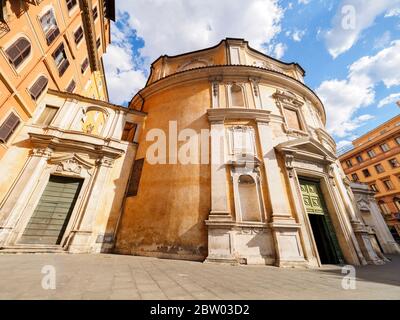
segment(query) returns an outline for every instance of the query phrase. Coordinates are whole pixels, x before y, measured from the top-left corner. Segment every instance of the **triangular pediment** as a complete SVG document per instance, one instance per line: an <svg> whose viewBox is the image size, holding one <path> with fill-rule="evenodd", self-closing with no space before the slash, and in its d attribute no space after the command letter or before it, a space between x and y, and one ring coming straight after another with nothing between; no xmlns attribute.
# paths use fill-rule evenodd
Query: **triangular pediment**
<svg viewBox="0 0 400 320"><path fill-rule="evenodd" d="M288 153L304 157L309 157L324 160L331 162L336 161L336 156L319 142L312 138L301 138L281 143L274 148L281 153Z"/></svg>
<svg viewBox="0 0 400 320"><path fill-rule="evenodd" d="M66 154L52 157L49 161L51 163L59 163L74 162L85 167L86 168L91 168L95 165L94 161L89 160L84 158L77 154L73 153L69 154Z"/></svg>

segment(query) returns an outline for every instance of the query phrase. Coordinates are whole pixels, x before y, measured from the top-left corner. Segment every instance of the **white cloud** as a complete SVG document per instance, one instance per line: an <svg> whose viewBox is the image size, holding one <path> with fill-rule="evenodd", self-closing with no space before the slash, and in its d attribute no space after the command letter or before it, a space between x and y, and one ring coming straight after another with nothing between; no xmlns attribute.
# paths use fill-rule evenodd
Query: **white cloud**
<svg viewBox="0 0 400 320"><path fill-rule="evenodd" d="M352 141L348 140L342 140L336 143L337 150L338 150L344 147L350 146L352 143Z"/></svg>
<svg viewBox="0 0 400 320"><path fill-rule="evenodd" d="M156 1L140 0L133 1L120 1L117 8L121 12L127 12L130 16L129 21L130 27L137 31L137 36L145 40L145 45L140 51L141 55L153 60L164 54L172 55L203 48L216 44L221 40L227 37L238 37L247 39L254 48L261 50L265 49L265 44L269 43L280 30L280 24L284 11L279 5L277 0L250 0L246 1L216 0L160 0Z"/></svg>
<svg viewBox="0 0 400 320"><path fill-rule="evenodd" d="M385 31L382 35L374 40L374 49L381 49L385 47L390 43L391 39L391 35L390 31Z"/></svg>
<svg viewBox="0 0 400 320"><path fill-rule="evenodd" d="M274 46L274 47L272 55L277 59L281 59L283 56L287 48L287 46L286 45L282 43L279 43Z"/></svg>
<svg viewBox="0 0 400 320"><path fill-rule="evenodd" d="M378 106L378 108L380 108L384 106L389 104L396 103L399 101L400 101L400 93L393 93L383 99L379 101Z"/></svg>
<svg viewBox="0 0 400 320"><path fill-rule="evenodd" d="M400 85L400 78L397 71L400 70L400 39L391 43L391 46L382 50L373 56L364 56L350 65L347 79L340 80L335 79L324 81L316 90L326 108L328 121L327 128L330 132L338 137L345 137L351 134L352 131L371 119L371 115L363 115L356 117L353 115L361 108L374 103L375 93L374 87L381 82L388 88L396 85Z"/></svg>
<svg viewBox="0 0 400 320"><path fill-rule="evenodd" d="M298 0L298 4L302 4L306 5L310 3L311 0Z"/></svg>
<svg viewBox="0 0 400 320"><path fill-rule="evenodd" d="M112 44L108 46L107 53L103 56L105 68L108 89L110 97L110 101L117 104L122 104L130 100L136 92L144 86L146 79L142 69L141 71L134 59L134 54L128 42L124 41L125 37L123 32L117 28L113 26L112 31L112 37L113 41Z"/></svg>
<svg viewBox="0 0 400 320"><path fill-rule="evenodd" d="M386 13L384 17L389 17L400 16L400 7L396 7L398 8L394 8L390 10Z"/></svg>
<svg viewBox="0 0 400 320"><path fill-rule="evenodd" d="M296 29L292 34L292 39L297 42L300 42L304 35L305 35L306 31L307 30L298 30Z"/></svg>
<svg viewBox="0 0 400 320"><path fill-rule="evenodd" d="M400 0L381 0L377 1L363 0L342 0L332 21L332 28L325 32L325 42L329 52L333 58L335 58L348 50L357 42L363 31L373 25L376 17L386 12L390 12L400 4Z"/></svg>

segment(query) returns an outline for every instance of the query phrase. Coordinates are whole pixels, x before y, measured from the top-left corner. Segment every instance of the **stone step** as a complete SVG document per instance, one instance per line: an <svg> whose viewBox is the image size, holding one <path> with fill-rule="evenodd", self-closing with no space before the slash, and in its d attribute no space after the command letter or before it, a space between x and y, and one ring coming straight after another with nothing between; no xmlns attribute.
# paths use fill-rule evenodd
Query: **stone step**
<svg viewBox="0 0 400 320"><path fill-rule="evenodd" d="M0 247L0 254L26 254L33 253L31 254L55 253L66 254L64 253L68 253L60 247L58 246L8 246L4 247Z"/></svg>

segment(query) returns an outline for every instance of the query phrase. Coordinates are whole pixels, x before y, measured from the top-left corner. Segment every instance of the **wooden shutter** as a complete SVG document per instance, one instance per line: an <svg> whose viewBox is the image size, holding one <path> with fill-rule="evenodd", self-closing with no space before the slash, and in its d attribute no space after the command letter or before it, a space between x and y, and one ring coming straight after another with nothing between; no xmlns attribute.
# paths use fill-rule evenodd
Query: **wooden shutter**
<svg viewBox="0 0 400 320"><path fill-rule="evenodd" d="M35 100L39 97L46 87L48 83L48 79L44 76L40 76L37 80L32 86L29 90L30 93L33 99Z"/></svg>
<svg viewBox="0 0 400 320"><path fill-rule="evenodd" d="M136 159L133 166L129 183L128 189L127 196L136 196L138 192L139 185L143 166L144 162L144 158L140 159Z"/></svg>
<svg viewBox="0 0 400 320"><path fill-rule="evenodd" d="M28 56L31 50L31 44L26 38L22 37L15 41L6 51L5 51L11 64L13 64L16 69Z"/></svg>
<svg viewBox="0 0 400 320"><path fill-rule="evenodd" d="M13 113L11 113L0 127L0 141L5 144L20 123L20 119Z"/></svg>

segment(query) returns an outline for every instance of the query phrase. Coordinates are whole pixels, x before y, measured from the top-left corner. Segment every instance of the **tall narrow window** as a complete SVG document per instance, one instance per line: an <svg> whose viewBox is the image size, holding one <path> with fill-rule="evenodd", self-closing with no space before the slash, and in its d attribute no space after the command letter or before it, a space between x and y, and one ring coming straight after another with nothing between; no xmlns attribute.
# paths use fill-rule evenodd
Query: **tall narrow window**
<svg viewBox="0 0 400 320"><path fill-rule="evenodd" d="M398 213L400 213L400 197L394 197L393 201L396 207Z"/></svg>
<svg viewBox="0 0 400 320"><path fill-rule="evenodd" d="M88 67L89 63L88 57L87 59L86 57L82 63L81 68L81 73L84 74Z"/></svg>
<svg viewBox="0 0 400 320"><path fill-rule="evenodd" d="M377 172L377 173L381 173L385 171L382 165L380 164L378 164L374 166Z"/></svg>
<svg viewBox="0 0 400 320"><path fill-rule="evenodd" d="M40 76L32 86L29 90L30 93L32 98L35 100L37 100L39 96L43 93L48 83L48 79L44 76Z"/></svg>
<svg viewBox="0 0 400 320"><path fill-rule="evenodd" d="M346 160L345 162L348 168L351 168L353 166L351 160L349 159L350 160Z"/></svg>
<svg viewBox="0 0 400 320"><path fill-rule="evenodd" d="M386 179L388 180L383 180L383 184L384 184L387 190L393 190L393 185L390 179Z"/></svg>
<svg viewBox="0 0 400 320"><path fill-rule="evenodd" d="M368 169L364 169L362 170L364 177L370 177L371 175Z"/></svg>
<svg viewBox="0 0 400 320"><path fill-rule="evenodd" d="M374 150L372 149L368 151L367 152L368 156L371 158L375 157L376 155Z"/></svg>
<svg viewBox="0 0 400 320"><path fill-rule="evenodd" d="M80 42L83 38L83 30L81 26L79 26L79 27L74 33L74 39L76 44L79 44Z"/></svg>
<svg viewBox="0 0 400 320"><path fill-rule="evenodd" d="M379 192L379 190L376 185L377 184L371 184L370 187L371 190L377 192Z"/></svg>
<svg viewBox="0 0 400 320"><path fill-rule="evenodd" d="M29 41L25 38L21 37L15 41L9 48L5 50L5 52L7 56L10 63L16 68L18 68L26 59L29 55L31 51L31 45Z"/></svg>
<svg viewBox="0 0 400 320"><path fill-rule="evenodd" d="M386 203L382 200L380 200L379 199L378 204L381 210L382 214L387 215L391 213L389 208Z"/></svg>
<svg viewBox="0 0 400 320"><path fill-rule="evenodd" d="M59 72L59 76L62 76L68 67L69 66L69 62L64 48L64 44L62 42L53 53L52 55L56 64L57 68Z"/></svg>
<svg viewBox="0 0 400 320"><path fill-rule="evenodd" d="M363 159L361 155L357 155L356 158L357 162L362 163L363 161Z"/></svg>
<svg viewBox="0 0 400 320"><path fill-rule="evenodd" d="M398 145L400 145L400 136L398 137L396 137L395 140Z"/></svg>
<svg viewBox="0 0 400 320"><path fill-rule="evenodd" d="M1 124L0 129L0 142L5 143L6 143L17 128L20 122L20 121L19 117L15 114L14 113L10 113L10 114L5 121Z"/></svg>
<svg viewBox="0 0 400 320"><path fill-rule="evenodd" d="M47 44L50 45L56 38L60 33L59 29L57 25L55 17L54 12L51 8L40 18L40 22L44 33L45 35Z"/></svg>
<svg viewBox="0 0 400 320"><path fill-rule="evenodd" d="M100 48L101 42L100 38L99 37L96 41L96 45L97 49Z"/></svg>
<svg viewBox="0 0 400 320"><path fill-rule="evenodd" d="M137 126L135 123L127 122L126 121L121 139L121 140L131 142L133 142L136 131Z"/></svg>
<svg viewBox="0 0 400 320"><path fill-rule="evenodd" d="M359 178L357 174L355 173L354 173L351 175L352 177L353 182L358 182L359 180Z"/></svg>
<svg viewBox="0 0 400 320"><path fill-rule="evenodd" d="M36 124L43 125L45 126L50 125L56 114L58 110L58 107L50 106L46 105L46 107L45 108L36 122Z"/></svg>
<svg viewBox="0 0 400 320"><path fill-rule="evenodd" d="M388 143L383 143L385 144L381 144L380 147L383 152L389 151L390 149L388 145L386 144Z"/></svg>
<svg viewBox="0 0 400 320"><path fill-rule="evenodd" d="M400 167L400 165L397 159L395 158L391 158L393 159L389 159L388 161L392 168L395 168Z"/></svg>
<svg viewBox="0 0 400 320"><path fill-rule="evenodd" d="M243 91L241 86L234 84L231 87L231 96L232 106L235 107L243 107L245 106L244 101Z"/></svg>
<svg viewBox="0 0 400 320"><path fill-rule="evenodd" d="M67 7L70 12L76 5L77 3L77 0L66 0Z"/></svg>
<svg viewBox="0 0 400 320"><path fill-rule="evenodd" d="M127 194L127 196L136 196L138 192L139 185L142 171L144 162L144 158L140 159L136 159L133 166L129 183Z"/></svg>
<svg viewBox="0 0 400 320"><path fill-rule="evenodd" d="M73 78L66 89L66 91L71 93L75 90L76 86L76 83Z"/></svg>
<svg viewBox="0 0 400 320"><path fill-rule="evenodd" d="M92 11L93 13L93 19L95 22L98 16L98 10L97 6L95 6Z"/></svg>

